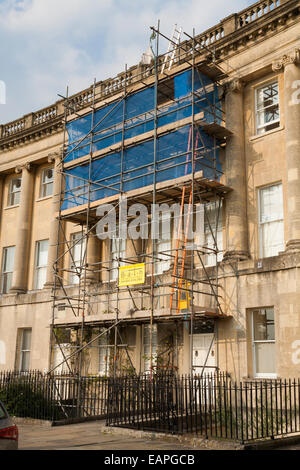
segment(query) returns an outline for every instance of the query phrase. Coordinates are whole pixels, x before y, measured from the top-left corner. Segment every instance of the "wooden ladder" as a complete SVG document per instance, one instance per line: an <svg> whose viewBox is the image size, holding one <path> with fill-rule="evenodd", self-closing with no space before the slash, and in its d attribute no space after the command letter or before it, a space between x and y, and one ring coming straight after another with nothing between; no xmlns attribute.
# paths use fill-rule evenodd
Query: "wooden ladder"
<svg viewBox="0 0 300 470"><path fill-rule="evenodd" d="M172 286L170 300L170 311L172 310L174 293L176 284L176 273L177 269L179 248L180 240L180 235L182 227L182 220L184 208L184 203L186 192L186 186L183 186L182 191L181 204L180 213L180 217L178 225L177 236L176 250L173 270L172 277ZM190 220L191 209L192 201L192 184L190 190L188 213L188 215L183 246L183 254L181 270L179 281L178 295L177 308L177 313L179 313L180 305L180 300L183 281L185 263L186 255L186 247L187 243ZM191 145L192 131L192 127L191 125L189 135L188 148L186 162L185 175L187 175L188 163L190 149ZM197 131L196 145L196 149L198 144L199 136Z"/></svg>

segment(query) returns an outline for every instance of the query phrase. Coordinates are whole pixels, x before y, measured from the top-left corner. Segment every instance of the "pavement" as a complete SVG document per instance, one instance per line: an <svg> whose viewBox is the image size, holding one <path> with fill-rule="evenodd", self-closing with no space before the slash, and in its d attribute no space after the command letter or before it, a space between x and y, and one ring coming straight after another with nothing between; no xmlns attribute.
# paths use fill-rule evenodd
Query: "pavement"
<svg viewBox="0 0 300 470"><path fill-rule="evenodd" d="M22 424L18 424L19 432L19 450L175 450L180 451L195 450L192 445L188 446L175 440L161 439L161 438L153 440L139 435L134 437L129 434L123 434L121 429L120 433L110 432L104 432L104 422L98 421L92 422L52 427L39 424L26 423ZM203 450L207 450L204 446Z"/></svg>
<svg viewBox="0 0 300 470"><path fill-rule="evenodd" d="M130 450L163 451L179 451L184 452L202 450L246 450L248 445L244 446L228 441L220 441L207 440L193 436L169 436L162 434L133 430L122 428L107 428L104 421L96 421L60 426L51 426L50 423L24 420L20 420L17 424L19 429L19 450L99 450L126 451ZM257 444L251 444L251 450L300 450L300 436Z"/></svg>

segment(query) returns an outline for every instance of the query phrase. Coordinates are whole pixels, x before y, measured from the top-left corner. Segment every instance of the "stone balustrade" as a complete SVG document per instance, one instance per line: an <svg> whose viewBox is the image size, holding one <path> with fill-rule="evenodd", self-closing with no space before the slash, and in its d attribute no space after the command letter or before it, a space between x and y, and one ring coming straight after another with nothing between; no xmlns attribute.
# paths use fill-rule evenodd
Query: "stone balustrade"
<svg viewBox="0 0 300 470"><path fill-rule="evenodd" d="M56 117L57 117L57 106L51 106L32 114L34 115L33 116L33 125L38 125L53 119Z"/></svg>
<svg viewBox="0 0 300 470"><path fill-rule="evenodd" d="M244 10L238 14L237 29L239 29L254 21L268 13L278 7L285 2L281 0L266 0L264 1L260 1L253 5L249 8Z"/></svg>
<svg viewBox="0 0 300 470"><path fill-rule="evenodd" d="M109 79L101 83L101 92L102 96L105 96L110 95L118 91L122 90L126 86L130 85L132 81L133 77L132 71L128 71L126 74L125 72L118 74L117 78Z"/></svg>
<svg viewBox="0 0 300 470"><path fill-rule="evenodd" d="M23 131L25 129L26 125L26 118L24 117L22 118L1 126L1 138L8 137Z"/></svg>
<svg viewBox="0 0 300 470"><path fill-rule="evenodd" d="M90 87L82 92L78 93L75 95L71 96L68 100L68 113L71 114L87 106L92 103L93 99L93 87Z"/></svg>
<svg viewBox="0 0 300 470"><path fill-rule="evenodd" d="M224 37L224 29L223 25L220 25L220 26L216 28L212 28L196 38L200 46L209 46L213 44Z"/></svg>

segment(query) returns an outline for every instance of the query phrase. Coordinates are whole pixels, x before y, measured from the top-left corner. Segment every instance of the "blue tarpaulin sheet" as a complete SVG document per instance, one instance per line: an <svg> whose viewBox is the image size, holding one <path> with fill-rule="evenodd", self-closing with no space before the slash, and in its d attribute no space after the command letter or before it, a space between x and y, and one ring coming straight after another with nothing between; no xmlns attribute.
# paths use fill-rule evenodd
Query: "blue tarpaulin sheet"
<svg viewBox="0 0 300 470"><path fill-rule="evenodd" d="M108 149L109 154L93 160L89 169L89 164L82 164L67 171L65 186L65 196L62 209L76 207L88 202L88 195L90 191L90 201L96 201L112 195L153 184L154 180L154 138L142 143L138 143L121 151L113 153ZM66 125L69 138L68 152L65 161L73 161L81 157L112 146L122 142L124 131L124 139L137 136L154 129L154 87L150 87L128 97L105 106L94 113L94 122L91 113ZM192 173L191 138L191 126L184 127L157 138L156 169L156 182L164 181ZM157 128L192 115L192 74L191 70L174 77L174 101L170 104L159 107ZM195 73L194 89L196 93L194 100L194 115L202 111L206 122L221 122L221 111L215 111L215 105L220 108L216 86L206 76ZM220 173L221 169L218 159L218 150L214 148L215 140L200 129L194 131L194 146L199 149L194 156L195 166L194 171L202 170L206 178L217 179L215 166ZM92 183L89 188L86 180L90 178ZM92 133L92 121L95 125ZM206 87L210 88L208 93Z"/></svg>

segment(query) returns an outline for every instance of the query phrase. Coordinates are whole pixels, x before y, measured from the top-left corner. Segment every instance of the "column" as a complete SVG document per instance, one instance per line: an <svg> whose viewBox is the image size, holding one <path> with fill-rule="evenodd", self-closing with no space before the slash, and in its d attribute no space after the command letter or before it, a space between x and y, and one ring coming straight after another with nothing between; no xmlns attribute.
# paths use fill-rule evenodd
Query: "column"
<svg viewBox="0 0 300 470"><path fill-rule="evenodd" d="M48 262L46 282L44 286L46 288L52 288L54 285L54 265L61 251L62 250L58 250L58 244L60 240L59 234L61 233L59 225L58 213L60 208L60 198L61 192L62 176L60 170L61 157L59 153L53 153L48 155L48 163L54 163L54 170L53 193L51 208L51 212L49 215L51 219L50 228L49 242L48 257Z"/></svg>
<svg viewBox="0 0 300 470"><path fill-rule="evenodd" d="M32 164L24 164L26 165L16 167L16 174L22 173L22 182L20 199L20 203L18 211L17 228L17 239L15 252L14 269L12 284L11 293L25 293L28 288L28 271L29 249L32 215L32 207L34 188L34 170Z"/></svg>
<svg viewBox="0 0 300 470"><path fill-rule="evenodd" d="M233 134L227 140L225 162L225 168L226 184L233 189L226 197L225 205L226 219L226 250L224 256L224 260L244 260L249 257L248 248L247 206L245 148L244 145L244 112L243 85L240 80L234 79L227 87L225 101L226 126Z"/></svg>
<svg viewBox="0 0 300 470"><path fill-rule="evenodd" d="M95 263L99 263L100 259L101 249L101 243L96 234L94 229L88 233L87 246L86 261L87 265L86 280L89 284L97 282L99 279L99 272L101 265L95 265Z"/></svg>
<svg viewBox="0 0 300 470"><path fill-rule="evenodd" d="M286 219L287 225L287 230L286 251L295 250L300 252L300 184L299 180L300 176L300 95L299 91L300 87L300 83L299 50L295 50L289 55L283 56L280 60L273 63L273 71L277 72L284 69L284 101L285 123L286 149L287 185L286 191L288 211Z"/></svg>
<svg viewBox="0 0 300 470"><path fill-rule="evenodd" d="M3 217L3 194L4 188L5 176L4 174L0 174L0 231L1 229Z"/></svg>

